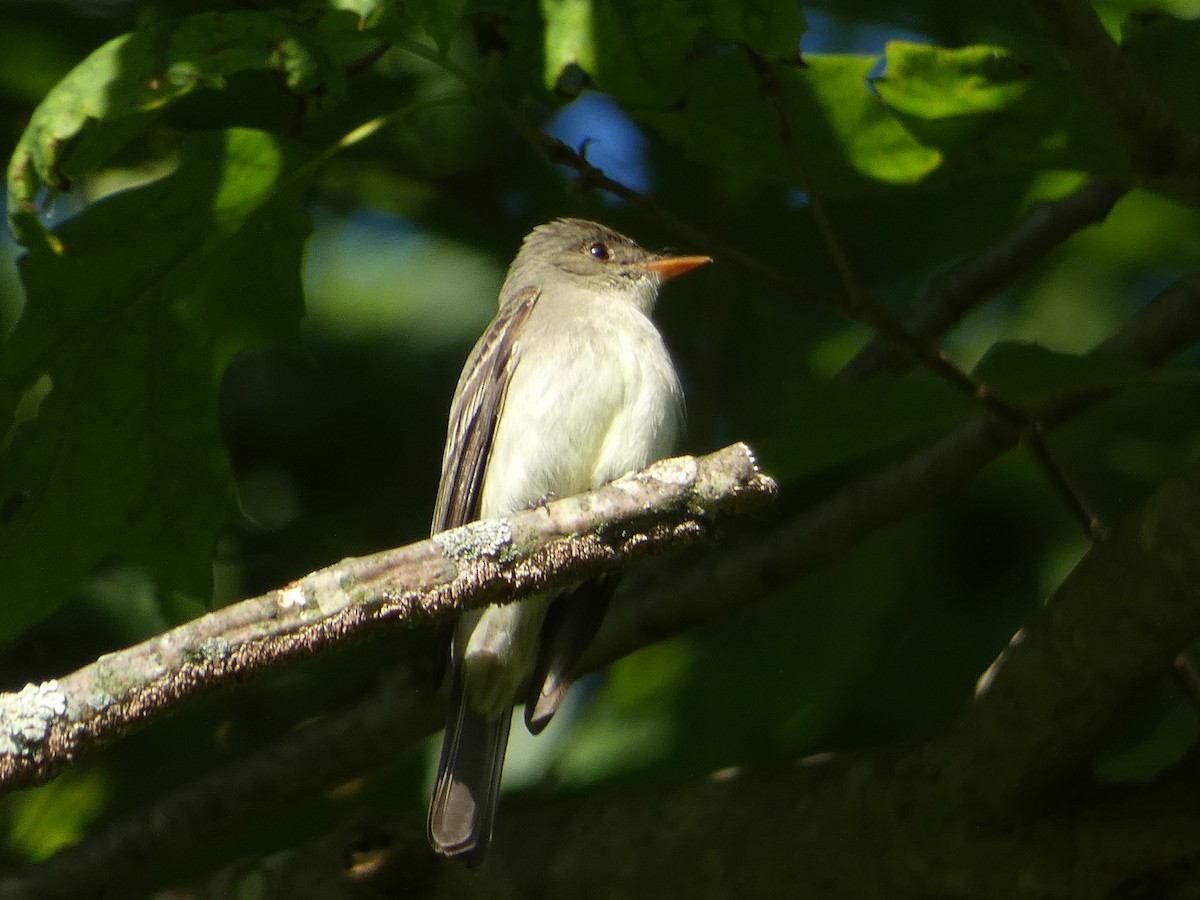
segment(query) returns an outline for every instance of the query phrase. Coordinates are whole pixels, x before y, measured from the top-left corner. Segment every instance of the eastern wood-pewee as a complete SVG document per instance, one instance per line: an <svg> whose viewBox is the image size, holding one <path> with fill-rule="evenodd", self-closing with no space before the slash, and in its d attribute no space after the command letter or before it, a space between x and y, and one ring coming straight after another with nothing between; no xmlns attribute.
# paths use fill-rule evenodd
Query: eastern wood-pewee
<svg viewBox="0 0 1200 900"><path fill-rule="evenodd" d="M663 282L710 261L708 257L657 255L602 225L579 219L560 219L534 229L526 238L500 291L499 311L467 359L452 404L432 533L480 519L505 515L555 496L566 496L594 488L669 454L682 428L685 412L680 384L664 344L649 316ZM578 658L596 631L616 581L612 578L584 584L558 597L545 593L514 603L465 614L457 624L451 648L452 674L450 707L429 814L429 838L437 852L478 865L490 840L513 706L526 690L525 721L533 734L544 728L564 697Z"/></svg>

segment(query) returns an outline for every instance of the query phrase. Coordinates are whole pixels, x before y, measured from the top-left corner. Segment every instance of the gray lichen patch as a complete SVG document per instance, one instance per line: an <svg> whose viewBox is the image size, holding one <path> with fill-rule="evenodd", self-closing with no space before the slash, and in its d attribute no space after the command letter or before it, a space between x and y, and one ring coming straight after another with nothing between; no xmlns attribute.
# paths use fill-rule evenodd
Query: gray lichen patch
<svg viewBox="0 0 1200 900"><path fill-rule="evenodd" d="M296 608L302 608L306 606L308 601L303 590L299 584L292 584L276 593L276 601L281 610L290 610Z"/></svg>
<svg viewBox="0 0 1200 900"><path fill-rule="evenodd" d="M55 679L38 684L27 684L20 692L0 694L0 755L27 756L34 747L46 739L54 722L67 714L67 698Z"/></svg>
<svg viewBox="0 0 1200 900"><path fill-rule="evenodd" d="M447 555L459 561L465 562L483 557L495 559L500 562L506 562L516 558L517 554L513 546L513 534L508 522L503 519L473 523L438 534L433 538L434 542L442 548Z"/></svg>
<svg viewBox="0 0 1200 900"><path fill-rule="evenodd" d="M184 655L189 662L202 663L213 661L221 661L229 655L233 645L227 638L218 635L205 638L186 650Z"/></svg>
<svg viewBox="0 0 1200 900"><path fill-rule="evenodd" d="M642 477L655 479L675 486L686 487L696 480L698 473L698 464L694 457L686 456L670 458L658 461L646 469L644 473L639 473Z"/></svg>
<svg viewBox="0 0 1200 900"><path fill-rule="evenodd" d="M305 578L303 583L306 597L315 602L322 615L329 616L349 606L352 600L350 592L346 590L342 577L335 572L321 571Z"/></svg>

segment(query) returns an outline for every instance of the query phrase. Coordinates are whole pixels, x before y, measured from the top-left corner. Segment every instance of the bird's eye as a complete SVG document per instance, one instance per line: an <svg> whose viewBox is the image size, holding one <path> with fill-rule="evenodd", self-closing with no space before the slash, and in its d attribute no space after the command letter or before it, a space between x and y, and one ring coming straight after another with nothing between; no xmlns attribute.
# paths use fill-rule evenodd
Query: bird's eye
<svg viewBox="0 0 1200 900"><path fill-rule="evenodd" d="M606 261L610 259L611 255L609 248L603 242L597 242L590 245L588 249L589 254L597 260Z"/></svg>

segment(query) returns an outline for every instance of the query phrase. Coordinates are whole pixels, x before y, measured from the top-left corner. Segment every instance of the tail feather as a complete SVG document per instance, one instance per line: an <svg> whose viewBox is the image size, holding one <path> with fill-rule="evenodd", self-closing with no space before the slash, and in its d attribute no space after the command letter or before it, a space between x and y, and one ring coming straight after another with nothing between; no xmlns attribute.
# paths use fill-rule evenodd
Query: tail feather
<svg viewBox="0 0 1200 900"><path fill-rule="evenodd" d="M430 842L439 854L476 866L481 863L491 839L495 819L500 782L512 716L503 715L491 721L473 709L464 694L460 677L456 673L451 692L451 703L429 812L428 831Z"/></svg>
<svg viewBox="0 0 1200 900"><path fill-rule="evenodd" d="M567 593L556 598L550 605L541 629L539 651L529 684L525 708L525 725L532 734L538 734L546 727L564 699L575 675L576 666L597 632L618 584L617 577L604 577L585 582Z"/></svg>

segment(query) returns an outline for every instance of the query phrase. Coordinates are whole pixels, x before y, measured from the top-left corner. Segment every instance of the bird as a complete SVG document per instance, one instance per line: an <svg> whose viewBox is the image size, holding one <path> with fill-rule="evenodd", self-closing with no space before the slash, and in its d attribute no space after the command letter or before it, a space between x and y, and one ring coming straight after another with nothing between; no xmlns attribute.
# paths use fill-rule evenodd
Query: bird
<svg viewBox="0 0 1200 900"><path fill-rule="evenodd" d="M499 310L466 360L451 405L432 533L529 508L552 498L583 492L640 469L672 452L684 426L685 408L679 376L651 315L664 282L712 261L708 256L655 253L602 224L576 218L561 218L534 228L524 239L499 293ZM450 702L428 814L428 837L435 852L478 868L491 840L513 708L524 698L526 727L536 735L546 726L566 695L576 663L597 630L617 582L612 576L586 582L562 593L541 592L516 603L489 606L460 616L450 643Z"/></svg>

